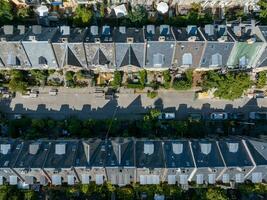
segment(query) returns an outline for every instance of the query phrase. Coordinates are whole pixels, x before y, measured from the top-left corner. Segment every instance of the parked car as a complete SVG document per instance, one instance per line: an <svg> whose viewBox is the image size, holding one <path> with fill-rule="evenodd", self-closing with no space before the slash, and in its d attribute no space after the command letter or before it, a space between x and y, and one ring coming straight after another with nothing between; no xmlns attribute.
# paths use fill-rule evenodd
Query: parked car
<svg viewBox="0 0 267 200"><path fill-rule="evenodd" d="M58 92L59 91L55 88L53 88L49 91L49 95L54 96L56 96Z"/></svg>
<svg viewBox="0 0 267 200"><path fill-rule="evenodd" d="M238 113L233 113L229 114L229 118L232 120L244 120L245 116L245 114L240 112Z"/></svg>
<svg viewBox="0 0 267 200"><path fill-rule="evenodd" d="M14 114L14 119L21 119L22 117L22 115L20 114Z"/></svg>
<svg viewBox="0 0 267 200"><path fill-rule="evenodd" d="M228 113L224 112L218 112L214 113L211 113L210 118L212 120L227 120L228 118Z"/></svg>
<svg viewBox="0 0 267 200"><path fill-rule="evenodd" d="M202 115L199 113L190 113L189 116L189 120L192 121L200 121L202 119Z"/></svg>
<svg viewBox="0 0 267 200"><path fill-rule="evenodd" d="M158 117L159 120L168 120L175 119L175 113L161 113Z"/></svg>
<svg viewBox="0 0 267 200"><path fill-rule="evenodd" d="M250 112L249 114L249 118L253 120L267 120L267 112Z"/></svg>

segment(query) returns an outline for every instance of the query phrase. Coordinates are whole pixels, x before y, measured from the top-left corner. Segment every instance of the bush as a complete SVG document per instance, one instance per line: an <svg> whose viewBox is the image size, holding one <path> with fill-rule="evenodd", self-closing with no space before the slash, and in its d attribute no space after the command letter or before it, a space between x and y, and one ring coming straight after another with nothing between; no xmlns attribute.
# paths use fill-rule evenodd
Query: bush
<svg viewBox="0 0 267 200"><path fill-rule="evenodd" d="M146 70L143 70L139 71L140 81L140 83L144 88L147 81L147 74Z"/></svg>
<svg viewBox="0 0 267 200"><path fill-rule="evenodd" d="M214 88L216 89L214 96L224 99L234 100L235 99L239 98L243 95L244 91L251 87L251 81L249 75L245 73L240 72L236 73L219 74L219 73L213 71L209 71L204 77L204 79L202 84L203 90L208 90Z"/></svg>
<svg viewBox="0 0 267 200"><path fill-rule="evenodd" d="M193 71L191 70L187 70L185 73L184 77L181 78L183 79L175 79L173 83L173 88L177 90L187 90L192 88L193 76Z"/></svg>
<svg viewBox="0 0 267 200"><path fill-rule="evenodd" d="M158 93L157 91L150 91L147 93L147 97L148 97L152 99L157 97Z"/></svg>
<svg viewBox="0 0 267 200"><path fill-rule="evenodd" d="M119 87L122 85L122 80L123 72L119 71L115 71L114 74L114 80L112 82L112 86Z"/></svg>
<svg viewBox="0 0 267 200"><path fill-rule="evenodd" d="M137 84L133 83L127 83L126 87L130 89L141 89L141 90L145 88L140 84L136 83Z"/></svg>
<svg viewBox="0 0 267 200"><path fill-rule="evenodd" d="M169 89L170 88L171 76L170 71L168 70L164 71L163 70L163 74L164 84L163 85L165 89Z"/></svg>
<svg viewBox="0 0 267 200"><path fill-rule="evenodd" d="M261 71L263 72L259 72L258 75L258 79L256 84L257 88L263 88L266 84L267 76L266 78L267 74L266 71Z"/></svg>

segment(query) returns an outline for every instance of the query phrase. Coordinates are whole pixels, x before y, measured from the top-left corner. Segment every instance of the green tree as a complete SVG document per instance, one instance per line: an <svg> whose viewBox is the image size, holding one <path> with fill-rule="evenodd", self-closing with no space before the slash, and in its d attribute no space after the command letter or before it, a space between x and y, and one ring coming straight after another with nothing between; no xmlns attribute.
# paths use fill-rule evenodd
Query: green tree
<svg viewBox="0 0 267 200"><path fill-rule="evenodd" d="M183 76L182 78L176 79L174 80L173 84L173 88L177 90L187 90L192 88L193 78L193 70L187 70Z"/></svg>
<svg viewBox="0 0 267 200"><path fill-rule="evenodd" d="M93 12L91 8L84 7L79 5L75 11L75 14L73 18L73 21L76 26L86 26L90 23L93 16Z"/></svg>
<svg viewBox="0 0 267 200"><path fill-rule="evenodd" d="M28 86L28 84L25 80L25 72L21 70L11 70L10 73L11 78L9 82L8 86L11 91L17 92L21 92L21 93L25 92Z"/></svg>
<svg viewBox="0 0 267 200"><path fill-rule="evenodd" d="M169 70L165 70L167 71L163 71L164 86L164 88L168 89L169 87L170 89L171 75Z"/></svg>
<svg viewBox="0 0 267 200"><path fill-rule="evenodd" d="M114 78L112 82L112 86L119 87L120 87L122 83L122 79L123 73L120 71L115 71L114 74Z"/></svg>
<svg viewBox="0 0 267 200"><path fill-rule="evenodd" d="M262 23L267 24L267 1L265 0L259 0L258 4L260 8L260 16L259 16Z"/></svg>
<svg viewBox="0 0 267 200"><path fill-rule="evenodd" d="M38 198L38 197L37 193L32 190L28 190L24 191L24 200L37 200Z"/></svg>
<svg viewBox="0 0 267 200"><path fill-rule="evenodd" d="M68 128L69 132L74 135L76 136L80 135L81 125L81 121L76 118L71 118L68 123L69 123Z"/></svg>
<svg viewBox="0 0 267 200"><path fill-rule="evenodd" d="M147 74L146 70L141 70L140 72L139 70L140 81L140 85L141 83L142 87L145 87L145 85L147 81Z"/></svg>
<svg viewBox="0 0 267 200"><path fill-rule="evenodd" d="M157 119L161 113L160 110L156 109L151 109L149 114L152 120L153 119Z"/></svg>
<svg viewBox="0 0 267 200"><path fill-rule="evenodd" d="M120 188L120 187L116 189L117 198L120 200L130 200L134 199L134 192L132 188L130 187L124 187Z"/></svg>
<svg viewBox="0 0 267 200"><path fill-rule="evenodd" d="M99 8L100 12L100 17L103 18L105 17L106 9L106 4L102 3L100 5L100 10Z"/></svg>
<svg viewBox="0 0 267 200"><path fill-rule="evenodd" d="M12 8L11 3L7 0L0 0L0 24L6 24L10 23L13 19Z"/></svg>
<svg viewBox="0 0 267 200"><path fill-rule="evenodd" d="M147 21L147 15L148 17L147 11L145 7L141 5L139 5L133 8L132 9L128 14L128 17L131 22L136 25L140 25L139 26L143 24L146 19Z"/></svg>
<svg viewBox="0 0 267 200"><path fill-rule="evenodd" d="M263 72L259 72L258 75L258 79L256 83L257 88L263 88L266 84L267 79L267 75L266 71L261 71Z"/></svg>
<svg viewBox="0 0 267 200"><path fill-rule="evenodd" d="M251 87L252 83L248 74L246 73L241 73L243 72L236 73L218 74L217 72L213 71L209 71L204 77L202 85L203 89L204 90L208 90L213 88L216 89L214 95L219 98L233 100L239 98L243 95L244 91Z"/></svg>
<svg viewBox="0 0 267 200"><path fill-rule="evenodd" d="M218 188L208 188L208 189L205 195L205 199L208 200L215 200L213 199L220 200L227 200L228 198L226 194L225 190Z"/></svg>
<svg viewBox="0 0 267 200"><path fill-rule="evenodd" d="M22 7L18 8L18 9L16 13L16 17L19 19L24 19L29 17L30 15L30 11L28 7Z"/></svg>

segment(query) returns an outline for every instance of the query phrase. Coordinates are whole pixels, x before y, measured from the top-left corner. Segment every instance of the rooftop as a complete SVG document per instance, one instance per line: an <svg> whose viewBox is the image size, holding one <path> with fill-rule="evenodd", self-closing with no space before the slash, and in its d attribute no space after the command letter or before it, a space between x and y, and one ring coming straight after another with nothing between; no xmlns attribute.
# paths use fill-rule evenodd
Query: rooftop
<svg viewBox="0 0 267 200"><path fill-rule="evenodd" d="M232 24L232 26L228 28L229 33L234 37L236 41L241 42L253 43L256 42L262 42L262 40L256 35L255 30L255 26L252 24L253 25L236 24Z"/></svg>
<svg viewBox="0 0 267 200"><path fill-rule="evenodd" d="M176 39L178 41L187 41L191 42L198 41L204 41L204 39L200 33L197 27L198 26L192 25L190 26L185 27L187 28L180 28L174 27L172 28Z"/></svg>
<svg viewBox="0 0 267 200"><path fill-rule="evenodd" d="M69 168L73 166L75 162L76 154L78 146L78 141L76 140L72 141L68 140L61 140L63 141L58 140L56 141L51 141L51 145L46 161L44 165L44 168Z"/></svg>
<svg viewBox="0 0 267 200"><path fill-rule="evenodd" d="M24 25L13 26L14 25L6 25L0 28L0 35L1 41L18 41L22 40L25 36L25 35L28 30Z"/></svg>
<svg viewBox="0 0 267 200"><path fill-rule="evenodd" d="M233 38L228 34L227 27L226 25L219 25L207 24L209 25L205 25L205 27L200 28L201 31L207 41L228 42L234 42Z"/></svg>
<svg viewBox="0 0 267 200"><path fill-rule="evenodd" d="M96 43L94 42L108 43L113 42L112 35L112 33L113 29L109 26L104 26L100 27L96 26L91 26L87 32L85 38L84 42L87 43Z"/></svg>
<svg viewBox="0 0 267 200"><path fill-rule="evenodd" d="M14 166L16 168L42 168L43 165L46 157L49 150L50 146L49 142L39 141L36 142L32 141L26 141L28 142L24 142L21 152Z"/></svg>
<svg viewBox="0 0 267 200"><path fill-rule="evenodd" d="M219 141L219 143L220 149L223 157L226 164L226 166L232 167L245 166L253 166L252 161L251 161L247 152L241 140L229 139L225 139L221 141Z"/></svg>
<svg viewBox="0 0 267 200"><path fill-rule="evenodd" d="M267 146L266 142L261 141L259 140L253 139L249 139L245 141L247 142L246 143L248 148L257 166L258 165L267 165Z"/></svg>
<svg viewBox="0 0 267 200"><path fill-rule="evenodd" d="M25 35L25 39L24 37L23 41L45 41L43 42L52 41L53 39L53 38L58 30L58 28L56 27L45 27L38 25L34 25L30 27L29 26L29 30Z"/></svg>
<svg viewBox="0 0 267 200"><path fill-rule="evenodd" d="M189 142L187 141L177 141L173 140L175 141L164 141L164 147L166 163L166 167L169 168L193 168L194 166L193 159L189 145Z"/></svg>
<svg viewBox="0 0 267 200"><path fill-rule="evenodd" d="M54 36L52 41L56 43L56 42L61 43L61 42L80 43L84 41L84 38L86 34L87 28L86 29L82 28L71 28L68 26L61 26L57 31L55 36Z"/></svg>
<svg viewBox="0 0 267 200"><path fill-rule="evenodd" d="M143 167L150 168L161 168L165 167L165 163L163 155L163 152L162 141L157 141L150 140L146 141L136 141L136 167L139 168L145 168Z"/></svg>
<svg viewBox="0 0 267 200"><path fill-rule="evenodd" d="M267 41L267 26L259 26L259 28L265 40Z"/></svg>
<svg viewBox="0 0 267 200"><path fill-rule="evenodd" d="M132 43L144 43L144 34L143 29L137 28L129 28L122 26L118 27L115 27L113 30L113 38L114 42L121 43L127 43L125 42Z"/></svg>
<svg viewBox="0 0 267 200"><path fill-rule="evenodd" d="M170 27L169 25L163 25L157 26L151 25L147 25L145 28L145 39L148 41L158 41L162 42L167 41L173 41L175 40Z"/></svg>
<svg viewBox="0 0 267 200"><path fill-rule="evenodd" d="M0 165L2 168L9 167L13 167L13 166L15 163L23 144L23 142L15 140L1 140L0 143Z"/></svg>
<svg viewBox="0 0 267 200"><path fill-rule="evenodd" d="M196 165L196 167L224 167L224 164L219 152L216 142L217 141L211 140L197 140L192 141L192 148L195 159Z"/></svg>

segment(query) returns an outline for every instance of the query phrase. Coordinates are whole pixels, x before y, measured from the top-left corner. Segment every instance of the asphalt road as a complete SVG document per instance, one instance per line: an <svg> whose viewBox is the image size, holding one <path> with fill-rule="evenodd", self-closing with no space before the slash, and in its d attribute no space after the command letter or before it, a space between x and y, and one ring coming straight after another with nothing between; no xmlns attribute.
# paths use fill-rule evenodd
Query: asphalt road
<svg viewBox="0 0 267 200"><path fill-rule="evenodd" d="M140 94L124 93L118 94L118 98L113 100L106 100L103 98L96 98L96 95L88 89L70 89L64 88L60 89L57 96L50 96L48 93L48 88L40 90L39 98L26 98L19 95L10 100L1 100L0 105L0 110L12 117L15 114L22 114L34 117L49 117L57 119L60 119L74 115L82 119L89 118L94 118L99 119L115 117L118 118L132 119L141 117L152 108L157 108L163 111L170 112L175 112L178 119L187 117L189 113L201 113L207 118L211 112L219 111L234 112L241 112L248 113L252 111L267 111L267 99L254 99L244 98L232 101L214 99L204 100L197 100L196 101L194 91L176 92L178 91L159 91L159 94L157 98L153 99L148 98L145 94Z"/></svg>

